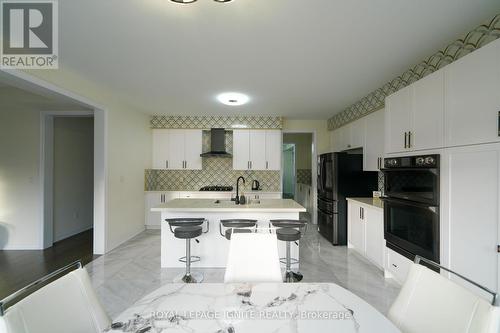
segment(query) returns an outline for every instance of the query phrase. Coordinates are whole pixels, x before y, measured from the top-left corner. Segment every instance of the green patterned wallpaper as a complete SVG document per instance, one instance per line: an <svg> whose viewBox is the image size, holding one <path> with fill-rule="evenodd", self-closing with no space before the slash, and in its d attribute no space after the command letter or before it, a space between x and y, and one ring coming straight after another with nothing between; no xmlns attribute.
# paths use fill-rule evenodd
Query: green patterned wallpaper
<svg viewBox="0 0 500 333"><path fill-rule="evenodd" d="M492 19L467 33L464 37L457 40L450 44L444 49L439 51L428 58L389 82L380 88L372 92L357 102L328 120L328 129L333 130L362 117L385 106L385 97L409 85L423 77L445 66L479 48L500 37L500 14L498 14Z"/></svg>
<svg viewBox="0 0 500 333"><path fill-rule="evenodd" d="M158 115L153 115L150 120L151 128L156 129L165 129L169 128L174 129L199 129L222 128L241 128L239 127L258 129L282 129L282 117L262 116L258 117L242 116L180 116Z"/></svg>

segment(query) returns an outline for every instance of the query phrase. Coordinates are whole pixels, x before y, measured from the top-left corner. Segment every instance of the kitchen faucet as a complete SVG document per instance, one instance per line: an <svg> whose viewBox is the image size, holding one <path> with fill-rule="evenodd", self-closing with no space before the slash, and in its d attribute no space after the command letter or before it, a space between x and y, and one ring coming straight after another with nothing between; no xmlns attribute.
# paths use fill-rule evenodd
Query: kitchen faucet
<svg viewBox="0 0 500 333"><path fill-rule="evenodd" d="M245 183L245 178L242 176L241 176L237 178L236 191L236 196L235 201L237 205L240 203L239 192L239 184L240 178L243 182L244 185Z"/></svg>

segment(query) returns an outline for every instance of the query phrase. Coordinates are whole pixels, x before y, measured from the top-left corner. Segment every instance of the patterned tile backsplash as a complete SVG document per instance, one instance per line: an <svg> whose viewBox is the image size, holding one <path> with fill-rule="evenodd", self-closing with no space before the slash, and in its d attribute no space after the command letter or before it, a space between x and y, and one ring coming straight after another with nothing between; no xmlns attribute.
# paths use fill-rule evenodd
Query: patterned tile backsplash
<svg viewBox="0 0 500 333"><path fill-rule="evenodd" d="M202 186L217 185L228 185L235 186L236 180L239 176L244 176L246 180L244 190L249 191L253 180L258 180L263 191L270 192L281 192L281 180L280 171L237 171L232 169L232 159L228 158L205 158L203 161L203 170L145 170L145 191L198 191Z"/></svg>
<svg viewBox="0 0 500 333"><path fill-rule="evenodd" d="M415 66L409 69L402 74L371 93L328 120L328 129L333 130L382 108L385 104L385 97L407 86L433 72L440 69L445 66L500 37L500 14L498 14L492 19L477 27L462 37Z"/></svg>
<svg viewBox="0 0 500 333"><path fill-rule="evenodd" d="M299 183L308 185L312 185L312 174L311 169L297 169L297 175L296 173L297 183Z"/></svg>
<svg viewBox="0 0 500 333"><path fill-rule="evenodd" d="M232 158L204 158L202 164L202 170L155 170L149 169L145 171L145 191L198 191L201 187L212 185L228 185L235 186L236 179L240 176L244 176L246 180L246 184L243 188L247 191L251 189L251 184L253 180L258 180L263 191L276 192L281 192L281 175L280 171L241 171L233 170L232 162ZM203 152L210 150L210 131L203 131ZM226 151L232 154L233 144L232 132L226 132Z"/></svg>

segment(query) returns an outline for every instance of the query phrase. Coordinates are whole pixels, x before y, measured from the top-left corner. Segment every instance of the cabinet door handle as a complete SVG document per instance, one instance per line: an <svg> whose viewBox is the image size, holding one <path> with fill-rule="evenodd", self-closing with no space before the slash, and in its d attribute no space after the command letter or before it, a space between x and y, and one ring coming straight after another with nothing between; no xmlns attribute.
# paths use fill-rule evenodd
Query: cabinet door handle
<svg viewBox="0 0 500 333"><path fill-rule="evenodd" d="M410 130L408 133L408 148L411 148L411 139L412 133Z"/></svg>
<svg viewBox="0 0 500 333"><path fill-rule="evenodd" d="M266 161L266 171L269 167L269 163L270 162Z"/></svg>
<svg viewBox="0 0 500 333"><path fill-rule="evenodd" d="M498 135L500 138L500 111L498 111Z"/></svg>
<svg viewBox="0 0 500 333"><path fill-rule="evenodd" d="M187 165L188 165L186 160L185 163L185 167L187 170Z"/></svg>
<svg viewBox="0 0 500 333"><path fill-rule="evenodd" d="M167 161L166 159L165 164L166 169L168 169L168 159Z"/></svg>
<svg viewBox="0 0 500 333"><path fill-rule="evenodd" d="M404 147L405 149L408 148L407 145L407 132L405 132L404 135Z"/></svg>

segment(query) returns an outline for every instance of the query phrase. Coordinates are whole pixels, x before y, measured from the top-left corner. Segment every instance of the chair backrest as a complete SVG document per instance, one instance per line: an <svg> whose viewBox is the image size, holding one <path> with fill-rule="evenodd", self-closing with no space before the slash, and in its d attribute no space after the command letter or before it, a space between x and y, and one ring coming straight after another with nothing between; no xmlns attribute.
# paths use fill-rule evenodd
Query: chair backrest
<svg viewBox="0 0 500 333"><path fill-rule="evenodd" d="M414 263L411 268L407 278L398 296L389 311L388 318L404 333L439 333L448 332L479 333L499 333L500 310L484 299L476 295L464 287L437 273L421 265Z"/></svg>
<svg viewBox="0 0 500 333"><path fill-rule="evenodd" d="M101 332L110 327L111 322L101 305L93 289L88 275L85 268L80 268L67 274L33 293L6 309L4 314L0 319L0 333L61 333L65 332L80 333L86 333Z"/></svg>
<svg viewBox="0 0 500 333"><path fill-rule="evenodd" d="M231 239L224 281L228 283L263 282L282 282L276 234L262 233L234 233Z"/></svg>

